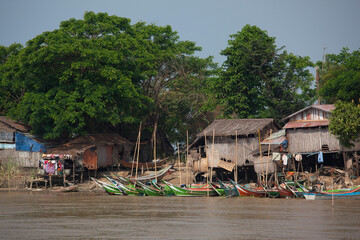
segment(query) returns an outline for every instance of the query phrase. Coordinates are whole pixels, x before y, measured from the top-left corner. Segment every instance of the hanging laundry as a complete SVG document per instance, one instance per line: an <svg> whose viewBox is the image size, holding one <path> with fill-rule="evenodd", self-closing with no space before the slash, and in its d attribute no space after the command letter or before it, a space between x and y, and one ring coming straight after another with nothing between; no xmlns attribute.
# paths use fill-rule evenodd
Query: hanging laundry
<svg viewBox="0 0 360 240"><path fill-rule="evenodd" d="M283 165L287 165L288 157L285 153L282 157Z"/></svg>
<svg viewBox="0 0 360 240"><path fill-rule="evenodd" d="M55 172L55 164L54 164L49 161L47 161L44 165L44 169L46 173L50 174L54 174Z"/></svg>
<svg viewBox="0 0 360 240"><path fill-rule="evenodd" d="M297 154L295 157L295 160L298 161L302 161L302 155L301 154Z"/></svg>
<svg viewBox="0 0 360 240"><path fill-rule="evenodd" d="M323 163L324 162L323 159L323 154L321 150L318 155L318 163Z"/></svg>
<svg viewBox="0 0 360 240"><path fill-rule="evenodd" d="M272 155L272 160L275 161L280 161L281 159L281 154L276 152L275 151Z"/></svg>

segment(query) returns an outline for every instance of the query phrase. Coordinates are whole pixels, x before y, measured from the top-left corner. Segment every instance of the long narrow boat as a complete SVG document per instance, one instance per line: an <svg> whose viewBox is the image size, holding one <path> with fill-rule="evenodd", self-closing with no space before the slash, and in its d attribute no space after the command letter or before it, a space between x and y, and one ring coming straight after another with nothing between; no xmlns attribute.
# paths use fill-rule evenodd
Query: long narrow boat
<svg viewBox="0 0 360 240"><path fill-rule="evenodd" d="M218 196L218 194L215 190L208 188L182 188L175 186L172 184L163 180L162 180L164 184L165 184L170 188L171 188L174 193L175 196Z"/></svg>
<svg viewBox="0 0 360 240"><path fill-rule="evenodd" d="M275 188L270 188L266 187L261 183L259 181L259 186L260 186L262 190L266 192L267 196L272 198L276 197L280 197L280 196L279 192L277 188L273 189Z"/></svg>
<svg viewBox="0 0 360 240"><path fill-rule="evenodd" d="M98 180L92 177L91 178L99 187L103 188L106 192L107 193L110 195L124 195L124 192L118 188L113 185L108 184L104 182Z"/></svg>
<svg viewBox="0 0 360 240"><path fill-rule="evenodd" d="M304 195L307 200L324 199L324 200L328 199L328 200L333 198L336 199L360 199L360 187L349 190L347 190L331 192L304 192Z"/></svg>
<svg viewBox="0 0 360 240"><path fill-rule="evenodd" d="M154 169L155 167L155 161L151 161L153 162L138 163L138 168L142 168L146 170L147 169ZM121 166L130 169L133 167L136 168L137 163L135 162L130 162L121 160L119 161L120 165ZM157 160L156 163L156 168L161 168L167 162L168 158L164 158L166 159Z"/></svg>
<svg viewBox="0 0 360 240"><path fill-rule="evenodd" d="M160 186L154 181L150 181L150 182L154 187L160 191L162 191L164 196L174 196L175 194L171 188L169 186L165 185L164 187Z"/></svg>
<svg viewBox="0 0 360 240"><path fill-rule="evenodd" d="M120 190L124 192L125 195L136 196L140 195L139 191L138 191L130 186L127 186L123 184L118 181L113 180L115 179L111 179L111 178L106 176L107 179L116 187Z"/></svg>
<svg viewBox="0 0 360 240"><path fill-rule="evenodd" d="M237 183L230 179L230 181L234 186L237 190L239 194L239 196L247 196L262 197L266 197L267 193L266 192L262 190L263 191L257 191L245 188L246 187L243 187Z"/></svg>
<svg viewBox="0 0 360 240"><path fill-rule="evenodd" d="M219 179L218 180L219 184L224 190L227 196L230 197L240 196L239 193L235 187L233 187L233 188L229 186L224 183Z"/></svg>
<svg viewBox="0 0 360 240"><path fill-rule="evenodd" d="M128 178L133 181L137 181L146 182L154 180L156 177L158 181L162 179L165 175L172 167L172 165L170 165L166 167L156 172L158 173L154 174L156 173L151 173L147 175L138 177L136 178Z"/></svg>
<svg viewBox="0 0 360 240"><path fill-rule="evenodd" d="M225 191L225 189L221 188L219 188L212 183L210 182L208 182L208 185L215 191L216 191L219 196L225 196L227 195Z"/></svg>
<svg viewBox="0 0 360 240"><path fill-rule="evenodd" d="M296 193L295 195L291 190L285 188L280 185L274 184L277 189L280 196L280 197L287 198L292 197L296 197Z"/></svg>
<svg viewBox="0 0 360 240"><path fill-rule="evenodd" d="M161 196L163 195L163 191L159 190L160 189L153 188L144 184L140 182L135 183L139 185L143 188L144 192L145 190L145 195L150 196Z"/></svg>

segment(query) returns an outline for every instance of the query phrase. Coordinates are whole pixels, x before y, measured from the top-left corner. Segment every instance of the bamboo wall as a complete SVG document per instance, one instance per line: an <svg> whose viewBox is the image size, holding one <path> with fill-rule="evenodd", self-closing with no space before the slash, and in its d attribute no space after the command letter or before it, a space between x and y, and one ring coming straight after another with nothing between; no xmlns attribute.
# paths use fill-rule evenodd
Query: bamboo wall
<svg viewBox="0 0 360 240"><path fill-rule="evenodd" d="M217 167L220 159L230 160L234 165L236 162L236 142L235 138L223 137L223 138L219 137L215 138L214 151L213 150L212 138L208 138L207 147L206 151L210 167ZM238 138L237 151L238 158L237 162L239 167L245 165L246 160L253 162L255 157L251 154L257 147L259 145L257 137L248 137L244 138ZM214 154L214 158L212 157Z"/></svg>
<svg viewBox="0 0 360 240"><path fill-rule="evenodd" d="M10 161L12 163L18 165L16 166L25 167L32 167L36 168L39 167L39 162L42 158L42 153L40 152L19 151L15 151L15 149L8 149L4 150L0 150L0 161L3 165Z"/></svg>
<svg viewBox="0 0 360 240"><path fill-rule="evenodd" d="M334 136L330 135L329 130L328 132L328 127L318 127L314 128L307 128L291 129L287 129L287 138L289 143L288 146L288 152L292 154L301 153L307 153L316 152L322 150L322 145L328 145L330 151L339 151L341 150L339 142Z"/></svg>
<svg viewBox="0 0 360 240"><path fill-rule="evenodd" d="M275 172L275 168L276 168L275 164L272 159L272 157L270 154L270 158L267 156L263 156L261 159L260 156L259 156L254 159L254 168L256 173L262 173L260 172L267 173L271 173Z"/></svg>

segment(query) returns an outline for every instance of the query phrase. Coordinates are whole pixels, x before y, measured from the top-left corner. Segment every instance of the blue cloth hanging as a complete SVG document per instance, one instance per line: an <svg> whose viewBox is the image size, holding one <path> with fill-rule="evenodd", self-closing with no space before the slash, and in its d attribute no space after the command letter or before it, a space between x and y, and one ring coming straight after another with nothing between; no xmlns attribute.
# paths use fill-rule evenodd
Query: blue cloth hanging
<svg viewBox="0 0 360 240"><path fill-rule="evenodd" d="M323 163L324 162L323 158L323 154L321 150L318 155L318 163Z"/></svg>

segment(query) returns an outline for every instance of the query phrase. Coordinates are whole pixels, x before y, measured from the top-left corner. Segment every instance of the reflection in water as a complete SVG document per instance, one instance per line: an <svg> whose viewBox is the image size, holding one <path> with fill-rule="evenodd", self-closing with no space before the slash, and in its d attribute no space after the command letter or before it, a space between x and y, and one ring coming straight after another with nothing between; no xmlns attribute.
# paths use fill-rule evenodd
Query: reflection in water
<svg viewBox="0 0 360 240"><path fill-rule="evenodd" d="M360 234L360 201L354 200L341 200L335 201L335 209L331 209L331 201L308 201L299 199L220 198L138 197L110 196L90 193L0 192L0 238L5 239L276 239L280 238L299 239L357 239Z"/></svg>

